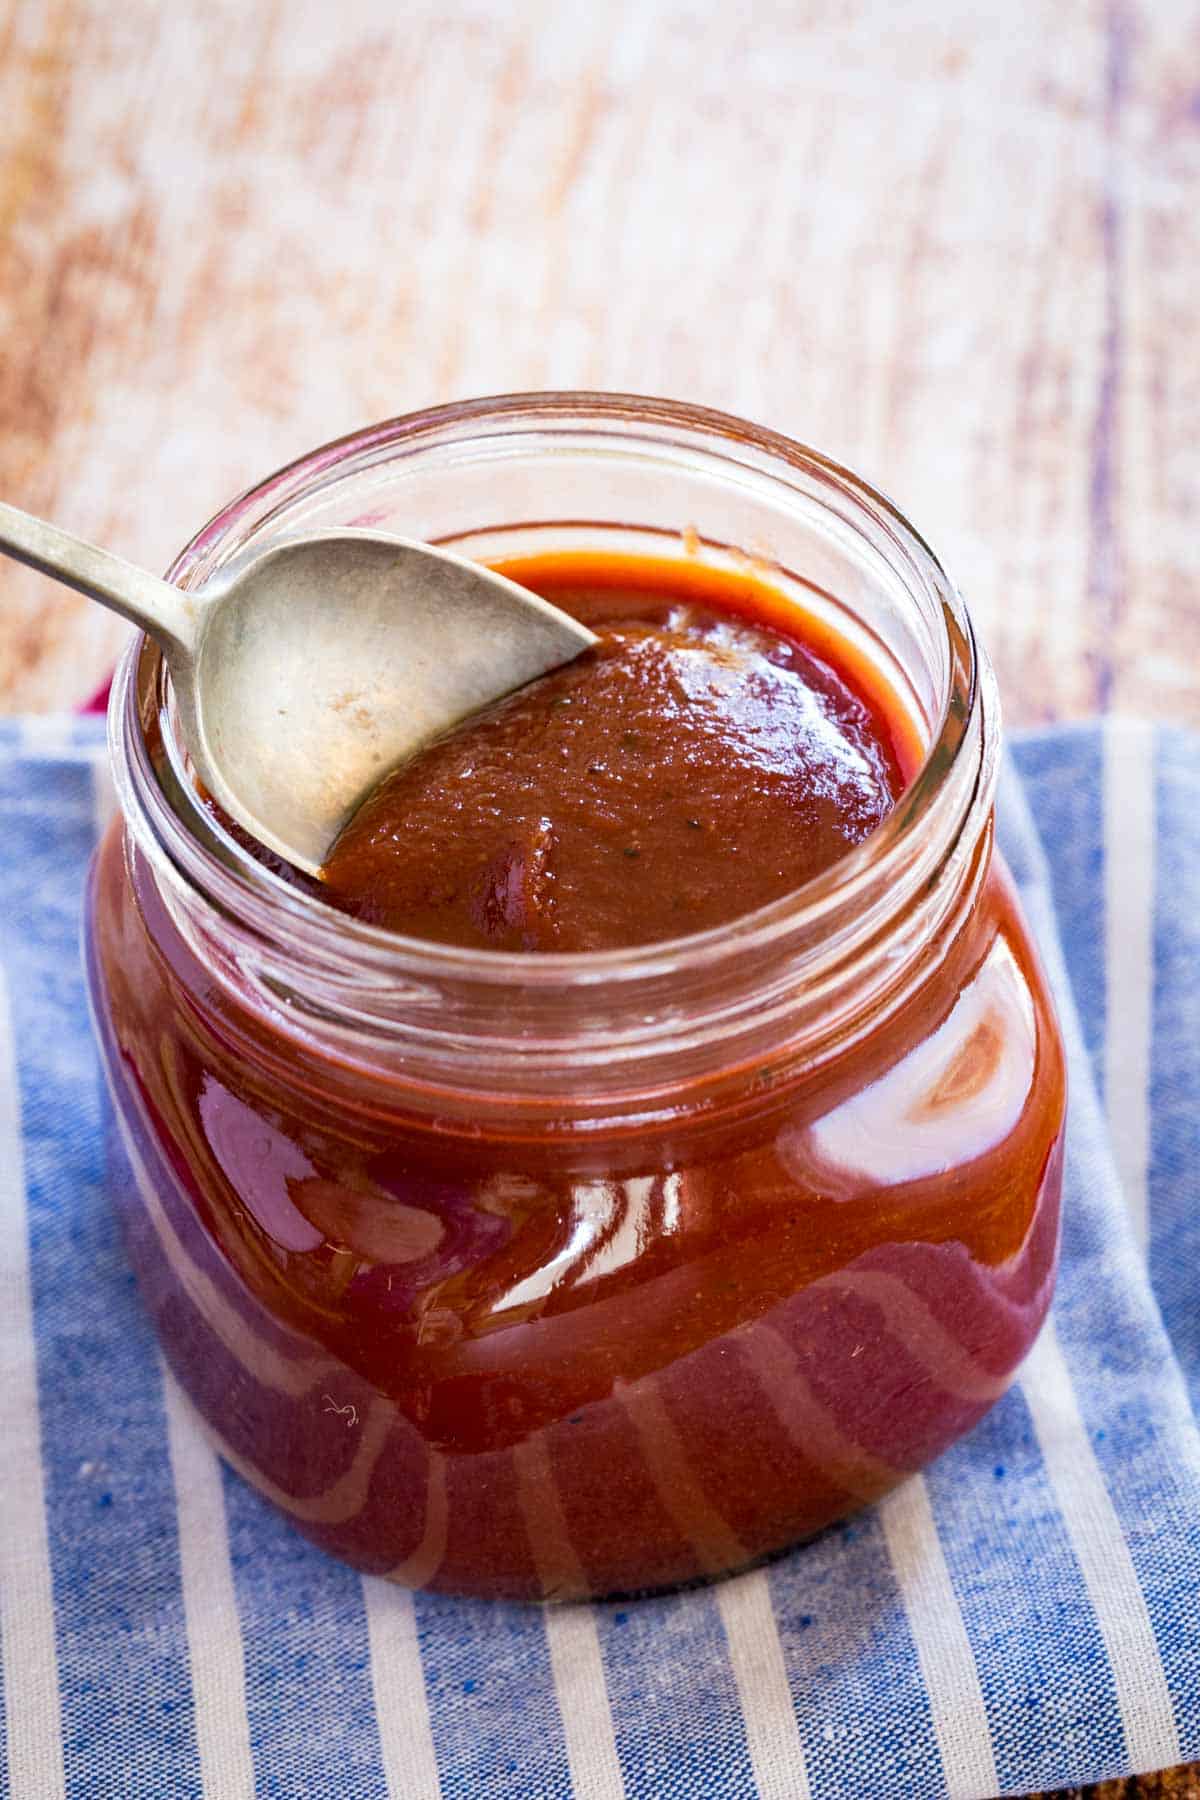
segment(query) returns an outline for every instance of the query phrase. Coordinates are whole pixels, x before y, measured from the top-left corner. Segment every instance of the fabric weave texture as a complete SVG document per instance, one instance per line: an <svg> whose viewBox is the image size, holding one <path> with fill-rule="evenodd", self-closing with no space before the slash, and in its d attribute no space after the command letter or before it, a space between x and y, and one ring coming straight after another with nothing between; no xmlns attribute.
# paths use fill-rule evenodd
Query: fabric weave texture
<svg viewBox="0 0 1200 1800"><path fill-rule="evenodd" d="M0 732L0 1557L0 1793L21 1800L270 1796L345 1800L524 1797L801 1800L1017 1794L1200 1758L1200 1261L1200 739L1118 720L1019 735L1001 779L1001 835L1058 997L1070 1063L1071 1096L1061 1276L1050 1322L1013 1388L969 1437L879 1505L773 1564L732 1581L658 1600L543 1610L412 1595L338 1566L302 1540L214 1456L165 1371L123 1255L108 1194L107 1107L88 1020L78 944L85 871L109 799L99 719L8 721Z"/></svg>

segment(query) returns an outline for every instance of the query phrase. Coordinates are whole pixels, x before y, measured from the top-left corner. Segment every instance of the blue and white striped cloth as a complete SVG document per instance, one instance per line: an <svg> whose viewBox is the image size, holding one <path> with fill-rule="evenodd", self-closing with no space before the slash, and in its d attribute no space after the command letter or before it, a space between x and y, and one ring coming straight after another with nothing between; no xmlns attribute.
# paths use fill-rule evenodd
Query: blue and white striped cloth
<svg viewBox="0 0 1200 1800"><path fill-rule="evenodd" d="M107 793L97 721L46 720L0 727L0 1616L1 1791L19 1800L64 1796L339 1797L501 1796L844 1797L1011 1794L1200 1758L1200 1211L1200 740L1132 725L1071 728L1024 737L1004 778L1003 837L1057 988L1071 1061L1072 1102L1061 1281L1051 1320L1015 1387L968 1439L872 1510L763 1571L665 1600L546 1610L413 1596L327 1561L218 1464L165 1373L122 1256L106 1191L105 1111L77 953L83 876Z"/></svg>

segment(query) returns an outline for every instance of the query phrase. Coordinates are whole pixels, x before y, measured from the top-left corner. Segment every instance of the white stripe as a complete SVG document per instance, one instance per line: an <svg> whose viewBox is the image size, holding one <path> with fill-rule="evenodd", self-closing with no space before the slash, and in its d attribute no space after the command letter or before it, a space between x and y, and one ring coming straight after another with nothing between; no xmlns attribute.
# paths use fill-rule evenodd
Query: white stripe
<svg viewBox="0 0 1200 1800"><path fill-rule="evenodd" d="M573 1791L580 1800L620 1800L624 1789L611 1715L595 1613L589 1605L575 1602L544 1606L543 1618ZM545 1439L535 1434L515 1450L519 1501L526 1519L543 1593L580 1595L588 1591L588 1579L575 1551L559 1497Z"/></svg>
<svg viewBox="0 0 1200 1800"><path fill-rule="evenodd" d="M1150 1148L1149 1073L1153 992L1153 924L1155 849L1153 728L1143 721L1108 719L1104 729L1103 827L1105 851L1105 940L1106 1008L1104 1061L1106 1115L1123 1194L1140 1244L1145 1248L1148 1237L1147 1174Z"/></svg>
<svg viewBox="0 0 1200 1800"><path fill-rule="evenodd" d="M1052 1488L1074 1550L1110 1661L1132 1771L1158 1770L1180 1762L1180 1747L1171 1699L1145 1600L1114 1508L1090 1443L1052 1322L1048 1321L1024 1366L1022 1384Z"/></svg>
<svg viewBox="0 0 1200 1800"><path fill-rule="evenodd" d="M196 1738L203 1794L209 1800L253 1800L255 1783L246 1700L243 1640L231 1562L220 1465L165 1362L162 1366L168 1450L174 1486L182 1588ZM106 756L93 763L93 819L98 840L112 817L114 797Z"/></svg>
<svg viewBox="0 0 1200 1800"><path fill-rule="evenodd" d="M203 1793L210 1800L253 1800L255 1785L245 1693L243 1642L230 1556L220 1465L182 1393L164 1363L163 1372L169 1456L175 1490L182 1587L189 1654L196 1737Z"/></svg>
<svg viewBox="0 0 1200 1800"><path fill-rule="evenodd" d="M5 1727L9 1790L24 1800L55 1800L65 1792L53 1595L45 1510L20 1106L6 975L0 969L0 1440L6 1467L17 1475L6 1483L3 1524L0 1534L0 1651L3 1655Z"/></svg>
<svg viewBox="0 0 1200 1800"><path fill-rule="evenodd" d="M373 1576L362 1578L369 1643L373 1694L389 1800L437 1800L441 1793L412 1595L407 1589Z"/></svg>
<svg viewBox="0 0 1200 1800"><path fill-rule="evenodd" d="M758 1569L718 1585L716 1594L740 1701L759 1800L809 1800L810 1788L766 1572Z"/></svg>
<svg viewBox="0 0 1200 1800"><path fill-rule="evenodd" d="M595 1615L590 1606L572 1603L544 1608L545 1627L575 1800L620 1800L625 1791L615 1741Z"/></svg>
<svg viewBox="0 0 1200 1800"><path fill-rule="evenodd" d="M927 1692L949 1800L976 1800L999 1792L991 1735L975 1660L935 1524L924 1478L914 1475L880 1504L879 1515L902 1596Z"/></svg>
<svg viewBox="0 0 1200 1800"><path fill-rule="evenodd" d="M25 715L20 721L21 745L24 754L33 758L58 758L76 753L75 732L78 720L75 714L55 712L54 713Z"/></svg>
<svg viewBox="0 0 1200 1800"><path fill-rule="evenodd" d="M110 764L106 751L98 756L91 764L93 793L92 797L93 813L97 842L102 838L109 824L119 809L118 801Z"/></svg>

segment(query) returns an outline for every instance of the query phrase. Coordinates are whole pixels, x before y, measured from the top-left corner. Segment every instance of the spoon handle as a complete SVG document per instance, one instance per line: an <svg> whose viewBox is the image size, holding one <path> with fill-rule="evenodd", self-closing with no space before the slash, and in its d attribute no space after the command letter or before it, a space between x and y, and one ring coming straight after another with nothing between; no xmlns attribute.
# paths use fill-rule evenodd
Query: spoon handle
<svg viewBox="0 0 1200 1800"><path fill-rule="evenodd" d="M129 563L5 502L0 501L0 553L23 563L80 592L136 624L152 635L169 655L189 655L196 639L199 610L195 601L179 589Z"/></svg>

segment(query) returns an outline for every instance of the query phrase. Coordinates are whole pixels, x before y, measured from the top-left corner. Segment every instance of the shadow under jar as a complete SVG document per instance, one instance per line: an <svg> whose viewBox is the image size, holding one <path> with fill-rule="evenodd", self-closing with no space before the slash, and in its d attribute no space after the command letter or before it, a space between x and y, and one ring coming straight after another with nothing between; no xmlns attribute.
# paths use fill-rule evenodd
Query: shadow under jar
<svg viewBox="0 0 1200 1800"><path fill-rule="evenodd" d="M341 915L244 852L199 803L177 741L169 686L155 646L134 644L113 691L110 732L121 810L93 866L87 934L94 1011L124 1152L117 1188L129 1250L170 1365L231 1464L328 1552L411 1585L475 1595L564 1598L652 1589L719 1574L780 1550L884 1493L967 1430L1004 1389L1039 1328L1051 1295L1057 1252L1064 1094L1063 1055L1046 985L992 833L999 727L993 680L961 603L928 547L885 499L816 453L736 420L664 401L569 393L466 403L404 418L315 452L233 504L194 540L170 572L186 588L297 530L369 523L498 562L572 550L755 564L780 595L871 663L926 749L916 776L879 829L801 891L716 931L621 952L524 956L408 940Z"/></svg>

